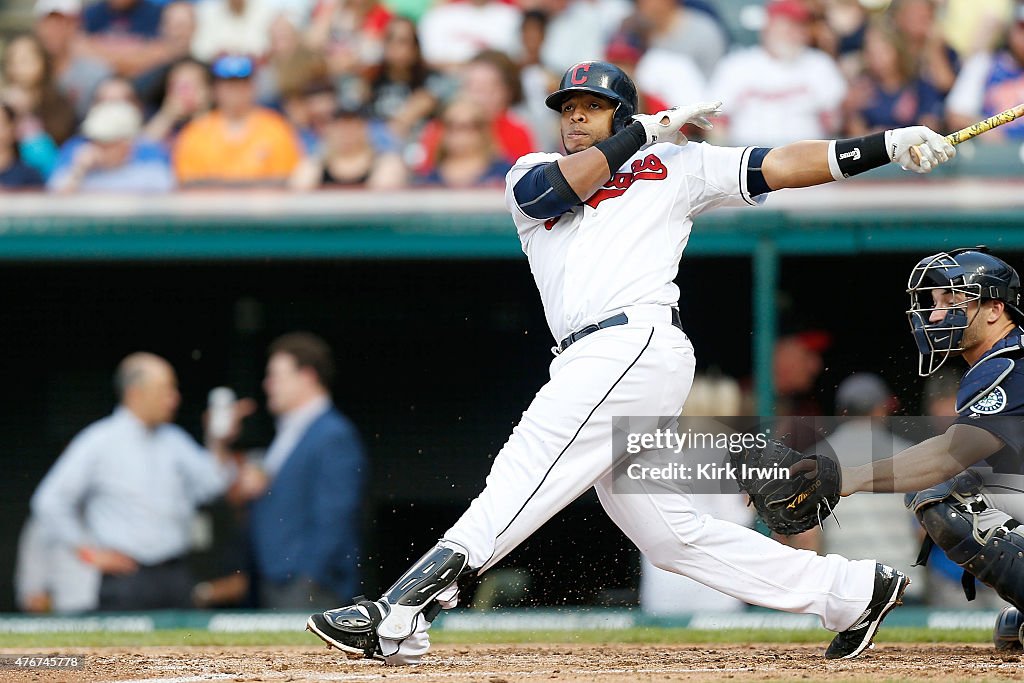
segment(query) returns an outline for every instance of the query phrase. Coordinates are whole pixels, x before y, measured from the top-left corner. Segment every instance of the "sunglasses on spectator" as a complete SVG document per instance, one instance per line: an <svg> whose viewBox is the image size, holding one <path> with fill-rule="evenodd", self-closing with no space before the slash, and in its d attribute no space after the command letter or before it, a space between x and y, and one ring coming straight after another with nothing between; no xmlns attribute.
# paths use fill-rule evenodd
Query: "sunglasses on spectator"
<svg viewBox="0 0 1024 683"><path fill-rule="evenodd" d="M218 59L214 62L211 69L214 77L222 80L245 79L250 78L254 72L254 65L253 60L248 57L242 56L226 56Z"/></svg>

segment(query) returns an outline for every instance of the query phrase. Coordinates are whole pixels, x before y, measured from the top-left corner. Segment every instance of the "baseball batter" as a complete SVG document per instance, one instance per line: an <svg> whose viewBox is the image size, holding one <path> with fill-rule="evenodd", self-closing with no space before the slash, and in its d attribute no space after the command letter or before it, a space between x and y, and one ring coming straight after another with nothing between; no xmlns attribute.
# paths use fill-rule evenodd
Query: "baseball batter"
<svg viewBox="0 0 1024 683"><path fill-rule="evenodd" d="M838 632L825 657L854 657L867 648L884 616L898 603L909 581L902 573L869 560L855 561L793 549L749 529L703 515L689 495L613 495L611 488L612 450L612 416L679 415L689 390L695 367L694 352L678 318L678 287L673 283L695 217L717 207L757 206L773 190L811 186L854 175L894 161L915 172L926 173L956 153L943 137L924 127L898 129L850 140L800 142L777 148L727 148L688 143L679 130L688 122L707 128L720 103L698 104L652 114L637 114L636 87L620 69L598 61L571 66L546 104L561 114L561 136L567 154L535 153L520 158L507 176L506 200L536 282L555 343L549 377L496 458L483 490L453 527L377 601L356 598L355 604L311 616L306 627L327 643L353 655L380 658L392 664L416 664L429 647L427 631L434 616L457 601L459 575L488 570L560 510L593 486L607 514L656 566L685 575L748 603L818 616L825 628ZM909 147L923 144L920 164L910 158ZM734 293L720 292L723 303Z"/></svg>

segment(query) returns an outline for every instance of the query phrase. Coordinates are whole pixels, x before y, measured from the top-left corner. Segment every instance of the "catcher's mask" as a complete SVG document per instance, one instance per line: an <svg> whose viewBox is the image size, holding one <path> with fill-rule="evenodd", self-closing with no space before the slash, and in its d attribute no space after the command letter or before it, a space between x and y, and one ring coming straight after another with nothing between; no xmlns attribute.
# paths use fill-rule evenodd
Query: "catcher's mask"
<svg viewBox="0 0 1024 683"><path fill-rule="evenodd" d="M558 90L548 95L545 101L547 107L555 111L560 111L564 100L577 93L591 93L611 100L616 106L613 116L613 135L631 123L631 117L638 112L638 96L635 84L623 70L613 64L597 61L585 61L577 64L569 68L562 77Z"/></svg>
<svg viewBox="0 0 1024 683"><path fill-rule="evenodd" d="M968 303L995 299L1004 302L1011 317L1018 322L1024 320L1021 310L1020 278L1015 270L1005 262L988 253L986 247L981 246L938 253L924 258L913 269L909 278L907 291L910 297L910 308L906 312L919 353L919 375L928 376L940 368L948 358L962 355L964 331L970 326L979 309L975 309L974 316L968 317ZM934 291L952 295L948 300L937 300L932 296ZM930 319L934 311L944 311L944 317L933 323Z"/></svg>

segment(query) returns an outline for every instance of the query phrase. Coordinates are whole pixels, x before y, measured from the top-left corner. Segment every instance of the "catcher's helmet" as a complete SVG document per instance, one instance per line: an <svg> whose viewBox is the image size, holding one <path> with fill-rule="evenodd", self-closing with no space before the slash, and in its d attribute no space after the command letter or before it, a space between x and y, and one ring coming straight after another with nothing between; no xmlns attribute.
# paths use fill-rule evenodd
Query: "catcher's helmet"
<svg viewBox="0 0 1024 683"><path fill-rule="evenodd" d="M987 247L980 246L938 253L924 258L913 269L908 282L908 291L911 301L907 315L919 352L919 375L927 376L939 369L949 357L961 354L964 331L972 321L968 319L967 304L972 301L997 300L1004 302L1011 318L1018 322L1024 321L1022 309L1020 277L1015 269L1005 262L987 252ZM962 296L962 300L945 303L936 303L931 294L935 290L947 290ZM933 323L929 321L932 311L945 311L943 320Z"/></svg>
<svg viewBox="0 0 1024 683"><path fill-rule="evenodd" d="M588 92L610 99L617 104L613 117L613 133L617 132L630 123L631 117L638 112L638 98L636 86L627 74L621 69L609 63L597 61L585 61L577 64L569 68L562 77L558 90L549 95L545 101L547 107L560 112L563 101L573 93Z"/></svg>

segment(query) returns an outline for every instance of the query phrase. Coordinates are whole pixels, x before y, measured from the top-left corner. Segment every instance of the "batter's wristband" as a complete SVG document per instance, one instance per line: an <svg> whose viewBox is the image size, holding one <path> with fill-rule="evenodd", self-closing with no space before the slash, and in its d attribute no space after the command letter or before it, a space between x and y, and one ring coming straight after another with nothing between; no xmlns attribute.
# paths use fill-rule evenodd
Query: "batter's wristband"
<svg viewBox="0 0 1024 683"><path fill-rule="evenodd" d="M612 136L596 144L595 147L605 155L611 173L613 174L647 142L647 136L646 131L641 123L634 121Z"/></svg>
<svg viewBox="0 0 1024 683"><path fill-rule="evenodd" d="M888 164L891 160L886 147L885 132L881 132L861 137L833 141L829 148L829 168L833 178L839 180L856 175Z"/></svg>

